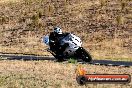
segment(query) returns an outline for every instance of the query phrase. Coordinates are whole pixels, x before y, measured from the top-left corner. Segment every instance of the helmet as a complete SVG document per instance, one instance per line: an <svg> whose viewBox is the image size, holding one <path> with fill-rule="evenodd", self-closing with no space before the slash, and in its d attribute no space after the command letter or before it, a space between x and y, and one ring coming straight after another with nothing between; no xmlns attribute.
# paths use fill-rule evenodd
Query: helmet
<svg viewBox="0 0 132 88"><path fill-rule="evenodd" d="M62 34L62 32L61 28L57 27L55 27L54 30L54 32L58 34Z"/></svg>

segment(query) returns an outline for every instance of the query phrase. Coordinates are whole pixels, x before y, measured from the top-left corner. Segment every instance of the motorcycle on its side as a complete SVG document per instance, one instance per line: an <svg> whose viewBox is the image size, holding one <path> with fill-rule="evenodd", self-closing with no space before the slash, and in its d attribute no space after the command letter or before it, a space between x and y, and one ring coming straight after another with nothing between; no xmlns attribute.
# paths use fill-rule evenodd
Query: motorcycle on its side
<svg viewBox="0 0 132 88"><path fill-rule="evenodd" d="M92 58L88 51L83 48L82 46L82 42L80 38L75 35L71 33L68 34L68 35L63 38L59 41L61 43L59 44L63 46L64 44L68 44L68 45L65 50L61 53L63 55L58 54L51 50L53 49L50 49L49 43L50 42L49 37L48 35L47 35L43 37L43 41L48 47L49 45L49 48L47 49L57 60L60 59L68 59L72 58L81 59L86 62L91 62L92 60Z"/></svg>

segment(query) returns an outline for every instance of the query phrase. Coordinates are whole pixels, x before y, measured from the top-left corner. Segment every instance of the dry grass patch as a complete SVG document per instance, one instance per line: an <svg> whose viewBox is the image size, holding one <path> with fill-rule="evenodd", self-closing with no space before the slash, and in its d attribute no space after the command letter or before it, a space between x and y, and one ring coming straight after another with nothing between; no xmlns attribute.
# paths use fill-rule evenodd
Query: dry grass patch
<svg viewBox="0 0 132 88"><path fill-rule="evenodd" d="M21 0L0 0L0 4L3 3L3 4L6 3L17 3L23 1Z"/></svg>
<svg viewBox="0 0 132 88"><path fill-rule="evenodd" d="M100 58L105 59L101 57L110 58L108 57L117 58L131 58L132 56L131 51L132 53L131 40L132 39L131 32L131 17L132 19L131 12L131 0L127 0L126 2L122 0L117 0L113 1L109 0L76 0L78 1L72 0L1 0L0 11L0 52L15 53L17 52L20 53L37 54L42 55L47 53L48 52L43 52L43 50L46 46L42 44L41 40L42 36L47 34L48 33L52 31L50 30L54 28L52 27L58 25L66 32L73 32L79 36L83 41L84 47L85 48L90 51L91 55L97 58L97 59ZM9 2L18 2L16 3L7 3ZM122 33L118 33L119 30ZM102 6L103 8L100 7ZM112 41L115 40L114 42ZM122 44L124 45L119 45Z"/></svg>
<svg viewBox="0 0 132 88"><path fill-rule="evenodd" d="M52 61L0 61L0 87L5 88L13 87L14 88L18 88L22 87L27 88L105 88L109 86L109 88L115 88L115 86L119 88L131 88L132 86L132 82L129 84L89 84L84 86L80 86L76 83L75 74L75 70L78 64L64 63L60 63ZM87 73L92 74L96 73L101 74L128 74L132 75L132 68L116 67L97 66L91 65L82 65L87 71Z"/></svg>

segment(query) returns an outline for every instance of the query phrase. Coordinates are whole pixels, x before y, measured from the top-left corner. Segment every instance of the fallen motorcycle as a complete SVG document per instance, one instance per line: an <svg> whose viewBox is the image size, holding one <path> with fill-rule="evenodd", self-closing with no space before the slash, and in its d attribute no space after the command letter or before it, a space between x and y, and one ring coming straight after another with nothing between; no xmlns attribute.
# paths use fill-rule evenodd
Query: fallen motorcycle
<svg viewBox="0 0 132 88"><path fill-rule="evenodd" d="M68 48L67 46L66 48L63 52L63 54L61 51L61 55L56 53L56 52L51 50L50 48L49 44L50 40L49 39L49 35L44 36L43 38L43 42L47 45L49 46L49 48L47 49L55 58L59 60L60 59L67 59L74 58L78 60L79 59L84 60L82 61L88 62L92 61L92 58L88 51L83 48L82 46L82 42L80 38L75 35L71 33L68 34L68 35L63 38L59 41L61 43L59 44L63 46L64 44L68 44Z"/></svg>

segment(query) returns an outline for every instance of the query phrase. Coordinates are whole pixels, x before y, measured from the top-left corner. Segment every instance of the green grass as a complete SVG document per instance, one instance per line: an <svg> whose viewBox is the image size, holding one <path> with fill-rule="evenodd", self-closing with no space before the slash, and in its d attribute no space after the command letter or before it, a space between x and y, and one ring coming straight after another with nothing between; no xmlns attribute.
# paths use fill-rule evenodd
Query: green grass
<svg viewBox="0 0 132 88"><path fill-rule="evenodd" d="M78 61L74 58L70 58L68 61L69 63L73 63L76 64L77 62Z"/></svg>

